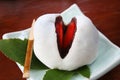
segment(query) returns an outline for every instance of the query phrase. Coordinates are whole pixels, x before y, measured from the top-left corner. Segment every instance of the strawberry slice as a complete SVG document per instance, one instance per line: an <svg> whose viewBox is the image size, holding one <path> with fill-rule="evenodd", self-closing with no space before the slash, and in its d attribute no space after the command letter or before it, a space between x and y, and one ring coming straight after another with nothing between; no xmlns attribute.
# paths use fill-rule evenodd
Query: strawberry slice
<svg viewBox="0 0 120 80"><path fill-rule="evenodd" d="M73 41L76 30L76 20L74 17L68 25L65 25L63 21L61 16L59 16L56 18L55 25L56 29L57 39L58 49L60 53L60 56L63 58L67 55L70 48L72 44L72 40Z"/></svg>
<svg viewBox="0 0 120 80"><path fill-rule="evenodd" d="M59 15L56 19L55 25L56 27L57 39L59 44L58 44L62 49L63 43L63 23L61 15L60 17Z"/></svg>
<svg viewBox="0 0 120 80"><path fill-rule="evenodd" d="M76 19L74 17L72 20L68 25L67 27L66 25L67 29L64 35L63 42L63 48L65 48L70 45L71 45L73 40L76 29Z"/></svg>

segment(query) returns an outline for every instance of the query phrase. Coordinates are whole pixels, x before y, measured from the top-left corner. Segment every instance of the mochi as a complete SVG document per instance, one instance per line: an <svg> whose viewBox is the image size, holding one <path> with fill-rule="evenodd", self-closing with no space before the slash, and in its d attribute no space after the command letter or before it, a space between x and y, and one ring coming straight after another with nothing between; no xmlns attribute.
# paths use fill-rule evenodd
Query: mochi
<svg viewBox="0 0 120 80"><path fill-rule="evenodd" d="M69 71L74 70L82 66L90 64L96 59L97 55L98 41L99 37L98 32L95 26L89 18L87 17L81 12L81 15L76 15L72 17L71 17L70 21L66 22L64 18L68 18L63 16L59 13L41 15L36 21L34 25L34 52L37 58L44 64L51 69L56 69L65 70ZM64 54L65 52L65 54L63 57L60 55ZM67 45L68 46L64 48L65 45ZM60 15L60 19L58 18ZM71 20L75 19L74 20L74 21ZM59 28L56 28L57 27ZM74 29L76 30L73 30Z"/></svg>

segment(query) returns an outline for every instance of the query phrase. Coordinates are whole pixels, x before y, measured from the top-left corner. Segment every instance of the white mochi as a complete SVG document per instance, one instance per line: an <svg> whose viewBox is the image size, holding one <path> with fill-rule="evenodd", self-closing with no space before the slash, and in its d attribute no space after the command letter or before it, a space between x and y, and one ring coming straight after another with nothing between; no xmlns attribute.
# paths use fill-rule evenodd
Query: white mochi
<svg viewBox="0 0 120 80"><path fill-rule="evenodd" d="M62 70L69 70L67 71L73 70L85 65L92 63L95 59L97 55L97 51L98 41L98 32L94 25L93 24L90 19L83 15L80 15L74 16L76 19L77 25L76 23L77 30L76 30L74 38L72 44L71 49L70 47L68 54L64 57L66 58L61 58L58 48L57 43L57 35L55 31L55 21L56 17L60 15L61 14L45 14L47 15L40 16L36 21L34 27L34 50L35 54L40 61L48 67L52 69L57 69L55 68Z"/></svg>

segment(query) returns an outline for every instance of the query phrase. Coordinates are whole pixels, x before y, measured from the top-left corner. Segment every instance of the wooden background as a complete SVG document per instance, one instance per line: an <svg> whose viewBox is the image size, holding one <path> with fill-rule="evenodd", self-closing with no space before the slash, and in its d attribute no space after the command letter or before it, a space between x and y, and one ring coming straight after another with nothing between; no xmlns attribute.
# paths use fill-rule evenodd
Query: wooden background
<svg viewBox="0 0 120 80"><path fill-rule="evenodd" d="M0 38L2 38L2 35L7 32L9 32L21 30L28 28L29 28L32 22L32 20L37 18L41 15L48 13L56 13L61 12L67 8L74 3L77 3L78 5L85 14L86 15L91 19L96 26L98 30L99 30L105 35L115 44L120 47L120 0L0 0ZM26 79L22 79L22 73L19 69L15 63L7 58L0 52L0 80L24 80ZM120 65L119 65L98 80L120 80Z"/></svg>

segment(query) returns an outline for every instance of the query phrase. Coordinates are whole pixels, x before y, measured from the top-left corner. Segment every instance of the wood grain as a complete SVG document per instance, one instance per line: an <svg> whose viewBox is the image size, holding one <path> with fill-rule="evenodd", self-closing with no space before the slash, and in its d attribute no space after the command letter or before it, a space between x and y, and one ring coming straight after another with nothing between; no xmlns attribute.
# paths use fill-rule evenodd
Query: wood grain
<svg viewBox="0 0 120 80"><path fill-rule="evenodd" d="M31 24L32 20L37 18L41 15L48 13L56 13L61 12L67 8L74 3L77 3L78 5L85 14L86 15L90 18L99 30L105 35L115 44L120 47L120 9L119 4L120 6L120 0L1 0L0 3L0 38L2 38L2 35L7 32L9 32L21 30L25 29L31 26ZM14 62L5 57L1 52L0 55L0 80L24 80L26 79L22 79L22 73ZM118 65L118 66L99 79L100 80L120 80L120 65Z"/></svg>

